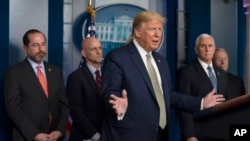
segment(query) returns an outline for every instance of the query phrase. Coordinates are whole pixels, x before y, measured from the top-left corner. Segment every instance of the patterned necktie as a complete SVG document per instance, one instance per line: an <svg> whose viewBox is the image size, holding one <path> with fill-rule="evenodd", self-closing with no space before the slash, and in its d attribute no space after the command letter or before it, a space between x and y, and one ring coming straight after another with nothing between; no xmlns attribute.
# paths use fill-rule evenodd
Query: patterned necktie
<svg viewBox="0 0 250 141"><path fill-rule="evenodd" d="M37 76L42 87L47 98L48 98L48 91L47 82L45 76L41 70L41 66L39 64L37 67Z"/></svg>
<svg viewBox="0 0 250 141"><path fill-rule="evenodd" d="M96 73L96 81L100 95L102 92L102 82L100 72L99 70L96 70L95 75Z"/></svg>
<svg viewBox="0 0 250 141"><path fill-rule="evenodd" d="M213 87L217 93L217 81L213 72L212 73L212 68L213 67L209 66L207 68L209 76L209 78L213 86Z"/></svg>
<svg viewBox="0 0 250 141"><path fill-rule="evenodd" d="M154 68L151 62L151 55L149 53L146 55L147 59L147 63L148 71L151 81L152 82L154 91L156 98L157 101L160 109L160 113L159 126L163 129L165 128L167 120L166 116L166 112L165 103L163 95L158 79Z"/></svg>

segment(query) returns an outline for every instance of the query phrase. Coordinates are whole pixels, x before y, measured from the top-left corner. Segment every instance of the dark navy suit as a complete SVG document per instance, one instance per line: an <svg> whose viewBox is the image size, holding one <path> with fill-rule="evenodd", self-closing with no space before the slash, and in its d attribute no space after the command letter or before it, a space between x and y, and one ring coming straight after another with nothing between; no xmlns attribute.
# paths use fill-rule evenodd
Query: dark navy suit
<svg viewBox="0 0 250 141"><path fill-rule="evenodd" d="M228 95L228 99L230 99L246 94L244 83L242 79L241 77L240 79L240 77L230 73L227 73L228 91L229 89Z"/></svg>
<svg viewBox="0 0 250 141"><path fill-rule="evenodd" d="M206 94L213 90L213 86L208 76L202 67L199 61L197 60L192 64L188 65L180 69L178 74L177 91L185 94L194 96L198 97L202 97L206 96ZM192 115L187 113L181 112L178 113L180 120L181 128L182 132L182 136L185 138L192 137L194 136L199 137L199 127L195 127L194 122ZM228 95L227 82L226 72L220 68L214 65L213 67L216 75L217 81L217 93L219 94L223 94L226 99Z"/></svg>
<svg viewBox="0 0 250 141"><path fill-rule="evenodd" d="M156 141L158 132L159 114L159 108L155 96L152 84L149 77L147 70L139 53L133 42L130 42L129 44L123 47L117 49L108 53L105 58L104 62L103 79L103 87L104 97L107 108L107 112L104 121L102 139L102 141ZM166 59L161 56L155 52L151 52L157 64L161 77L162 83L162 87L164 95L165 104L167 112L167 117L170 117L170 107L178 108L184 110L191 112L200 110L201 98L197 98L189 97L185 96L173 91L171 84L169 68ZM128 107L125 115L122 121L118 121L116 114L113 110L108 102L110 98L110 94L112 93L120 97L122 89L127 89ZM167 122L167 126L172 123ZM164 130L165 133L168 130Z"/></svg>

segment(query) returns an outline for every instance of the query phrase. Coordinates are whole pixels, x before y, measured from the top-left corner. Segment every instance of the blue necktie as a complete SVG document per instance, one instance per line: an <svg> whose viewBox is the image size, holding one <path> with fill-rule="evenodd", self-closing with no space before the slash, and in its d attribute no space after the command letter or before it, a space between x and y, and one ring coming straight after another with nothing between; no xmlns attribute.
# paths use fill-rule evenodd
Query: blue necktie
<svg viewBox="0 0 250 141"><path fill-rule="evenodd" d="M212 71L212 67L210 66L207 67L208 70L209 78L213 86L213 87L217 93L217 81L215 77L215 76Z"/></svg>

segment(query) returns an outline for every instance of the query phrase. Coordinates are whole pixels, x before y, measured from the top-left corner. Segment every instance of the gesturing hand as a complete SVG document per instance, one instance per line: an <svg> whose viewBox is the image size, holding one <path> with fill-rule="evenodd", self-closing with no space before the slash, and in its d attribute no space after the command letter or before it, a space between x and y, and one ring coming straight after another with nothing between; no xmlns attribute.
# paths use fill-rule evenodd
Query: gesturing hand
<svg viewBox="0 0 250 141"><path fill-rule="evenodd" d="M122 92L122 97L119 97L113 94L111 94L109 102L112 106L112 107L115 111L118 116L122 115L126 112L128 104L127 93L125 89L123 89Z"/></svg>
<svg viewBox="0 0 250 141"><path fill-rule="evenodd" d="M217 104L219 104L225 101L225 99L223 95L221 94L215 94L215 90L212 90L211 92L206 95L203 99L203 109L205 109L213 106Z"/></svg>

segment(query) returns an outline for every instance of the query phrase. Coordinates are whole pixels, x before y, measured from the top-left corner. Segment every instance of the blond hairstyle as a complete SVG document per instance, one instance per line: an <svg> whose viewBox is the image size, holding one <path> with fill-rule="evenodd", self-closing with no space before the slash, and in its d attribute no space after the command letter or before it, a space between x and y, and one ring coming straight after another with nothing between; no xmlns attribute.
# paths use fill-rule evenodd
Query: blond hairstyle
<svg viewBox="0 0 250 141"><path fill-rule="evenodd" d="M163 23L163 25L166 21L166 18L159 14L159 13L152 11L143 11L139 13L135 16L135 17L133 21L132 32L130 37L127 42L127 43L131 41L132 40L134 35L134 31L136 28L140 28L142 24L142 23L151 21L156 20L157 20Z"/></svg>

